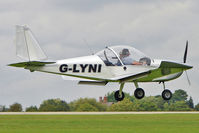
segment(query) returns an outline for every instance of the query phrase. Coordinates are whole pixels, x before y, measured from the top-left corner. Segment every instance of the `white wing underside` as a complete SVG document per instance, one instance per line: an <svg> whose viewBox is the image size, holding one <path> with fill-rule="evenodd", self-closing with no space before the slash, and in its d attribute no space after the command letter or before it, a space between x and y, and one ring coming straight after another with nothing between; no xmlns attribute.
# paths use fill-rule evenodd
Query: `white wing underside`
<svg viewBox="0 0 199 133"><path fill-rule="evenodd" d="M64 80L68 80L79 81L97 81L95 80L88 79L75 77L68 76L62 76L63 81Z"/></svg>
<svg viewBox="0 0 199 133"><path fill-rule="evenodd" d="M127 82L135 80L146 76L150 73L150 71L146 71L144 72L143 72L135 74L131 74L117 77L109 79L105 79L107 80L104 79L101 79L101 81L114 81ZM62 76L63 79L66 80L82 81L89 81L94 82L99 80L95 80L82 78L67 76Z"/></svg>

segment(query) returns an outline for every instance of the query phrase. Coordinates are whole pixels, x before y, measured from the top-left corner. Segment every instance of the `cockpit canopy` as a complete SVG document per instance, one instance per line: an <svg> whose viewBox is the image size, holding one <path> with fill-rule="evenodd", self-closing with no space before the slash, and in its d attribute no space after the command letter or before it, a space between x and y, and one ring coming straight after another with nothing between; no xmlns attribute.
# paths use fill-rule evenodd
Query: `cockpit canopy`
<svg viewBox="0 0 199 133"><path fill-rule="evenodd" d="M146 55L138 50L134 48L133 47L120 45L121 46L117 46L107 47L103 50L95 54L100 57L107 66L115 66L132 65L148 65L148 67L151 63L151 59Z"/></svg>

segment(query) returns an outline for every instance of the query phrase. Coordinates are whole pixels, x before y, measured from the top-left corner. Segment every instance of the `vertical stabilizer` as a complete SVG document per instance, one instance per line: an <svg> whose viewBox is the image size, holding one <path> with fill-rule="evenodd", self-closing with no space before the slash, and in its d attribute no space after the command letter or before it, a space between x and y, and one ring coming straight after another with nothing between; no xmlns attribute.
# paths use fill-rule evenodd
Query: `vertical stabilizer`
<svg viewBox="0 0 199 133"><path fill-rule="evenodd" d="M27 61L38 61L47 59L47 57L42 50L39 45L39 44L33 35L33 34L30 29L26 26L18 26L17 24L16 29L16 52L17 56L18 56L23 59Z"/></svg>

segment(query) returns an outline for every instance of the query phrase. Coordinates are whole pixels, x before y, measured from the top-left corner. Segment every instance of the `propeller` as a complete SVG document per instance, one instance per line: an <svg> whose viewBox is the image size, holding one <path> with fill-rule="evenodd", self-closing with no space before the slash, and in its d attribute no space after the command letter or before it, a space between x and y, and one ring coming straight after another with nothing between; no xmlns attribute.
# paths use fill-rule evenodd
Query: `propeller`
<svg viewBox="0 0 199 133"><path fill-rule="evenodd" d="M187 71L185 71L185 72L187 79L189 85L191 85L191 83L188 76Z"/></svg>
<svg viewBox="0 0 199 133"><path fill-rule="evenodd" d="M183 62L186 63L187 56L188 46L188 41L187 39L186 44L184 55ZM185 71L185 72L187 79L189 85L191 85L191 83L188 76L187 71Z"/></svg>
<svg viewBox="0 0 199 133"><path fill-rule="evenodd" d="M184 55L183 62L186 63L187 54L188 48L188 39L186 42L185 52Z"/></svg>

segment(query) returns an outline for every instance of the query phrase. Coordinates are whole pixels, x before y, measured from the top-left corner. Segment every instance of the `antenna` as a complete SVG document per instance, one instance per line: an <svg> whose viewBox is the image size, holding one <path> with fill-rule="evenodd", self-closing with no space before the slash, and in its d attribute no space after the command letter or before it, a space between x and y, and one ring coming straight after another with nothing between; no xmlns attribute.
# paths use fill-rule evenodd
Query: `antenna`
<svg viewBox="0 0 199 133"><path fill-rule="evenodd" d="M86 39L83 39L83 41L84 41L86 45L89 49L93 56L94 54L94 52L89 45Z"/></svg>

